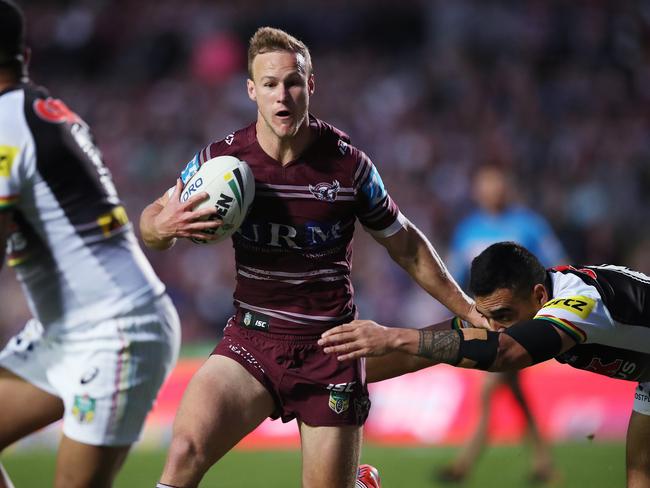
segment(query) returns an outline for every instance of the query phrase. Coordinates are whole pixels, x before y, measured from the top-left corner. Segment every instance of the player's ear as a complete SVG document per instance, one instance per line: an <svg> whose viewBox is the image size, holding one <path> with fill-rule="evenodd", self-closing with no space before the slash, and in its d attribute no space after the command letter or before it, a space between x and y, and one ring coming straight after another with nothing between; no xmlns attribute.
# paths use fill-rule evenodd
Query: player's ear
<svg viewBox="0 0 650 488"><path fill-rule="evenodd" d="M533 295L535 302L539 304L540 308L546 303L549 299L548 293L545 286L539 283L534 286L533 291Z"/></svg>
<svg viewBox="0 0 650 488"><path fill-rule="evenodd" d="M256 94L255 85L252 79L247 79L247 91L248 95L251 100L256 101Z"/></svg>
<svg viewBox="0 0 650 488"><path fill-rule="evenodd" d="M313 95L313 94L315 90L315 80L313 72L310 76L309 74L308 83L307 81L308 88L308 92L310 96Z"/></svg>

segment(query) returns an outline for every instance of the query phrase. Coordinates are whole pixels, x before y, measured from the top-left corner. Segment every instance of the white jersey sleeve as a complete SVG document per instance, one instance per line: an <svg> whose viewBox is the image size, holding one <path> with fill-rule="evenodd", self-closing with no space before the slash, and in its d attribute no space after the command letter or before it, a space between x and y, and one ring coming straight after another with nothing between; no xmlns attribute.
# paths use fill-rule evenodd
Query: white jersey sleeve
<svg viewBox="0 0 650 488"><path fill-rule="evenodd" d="M553 297L540 310L535 318L548 320L571 336L577 343L592 342L601 342L602 338L613 331L614 324L609 313L596 288L586 283L574 275L561 275L553 275Z"/></svg>
<svg viewBox="0 0 650 488"><path fill-rule="evenodd" d="M17 119L0 118L0 210L13 208L19 199L22 180L27 176L28 170L26 163L34 152L33 141L30 136L24 116ZM16 91L7 94L0 99L0 111L10 111L22 115L22 111L12 110L16 106L22 106L24 96L22 91Z"/></svg>

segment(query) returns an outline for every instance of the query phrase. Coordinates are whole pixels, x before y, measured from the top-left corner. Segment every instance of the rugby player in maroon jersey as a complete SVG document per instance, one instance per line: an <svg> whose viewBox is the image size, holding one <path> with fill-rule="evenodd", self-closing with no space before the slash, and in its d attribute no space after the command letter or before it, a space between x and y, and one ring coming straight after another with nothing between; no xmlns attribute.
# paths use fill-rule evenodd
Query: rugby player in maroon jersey
<svg viewBox="0 0 650 488"><path fill-rule="evenodd" d="M354 224L356 219L424 289L460 316L478 325L483 320L473 303L454 282L432 245L401 213L385 189L377 170L363 152L351 145L347 135L308 113L309 99L316 88L309 51L302 42L276 28L260 28L249 45L247 92L257 106L256 122L199 151L183 170L172 194L167 193L144 209L141 219L142 238L153 249L168 249L178 237L212 239L208 230L221 224L217 221L200 221L207 211L191 209L207 195L199 194L182 203L178 199L183 185L203 162L220 155L231 155L248 162L256 179L256 194L252 210L233 238L238 279L234 295L236 312L225 327L224 338L190 382L176 417L172 442L159 486L192 487L197 485L206 471L239 441L266 418L297 419L302 443L303 487L354 487L363 429L370 405L362 360L343 363L323 353L317 342L321 333L356 316L350 277Z"/></svg>

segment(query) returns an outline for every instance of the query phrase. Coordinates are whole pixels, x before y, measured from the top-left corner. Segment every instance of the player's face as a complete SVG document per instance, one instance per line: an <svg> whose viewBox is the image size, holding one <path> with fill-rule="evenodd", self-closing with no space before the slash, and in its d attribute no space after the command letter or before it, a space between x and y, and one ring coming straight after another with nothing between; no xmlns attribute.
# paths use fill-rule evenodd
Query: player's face
<svg viewBox="0 0 650 488"><path fill-rule="evenodd" d="M537 313L548 298L547 293L543 285L539 284L534 287L530 294L524 296L514 293L512 289L500 288L485 296L475 296L477 310L486 317L492 330L497 330L509 327L520 321L532 319Z"/></svg>
<svg viewBox="0 0 650 488"><path fill-rule="evenodd" d="M285 51L275 51L257 55L253 60L252 67L253 79L247 81L248 96L257 103L258 113L267 128L277 137L281 139L290 138L296 135L301 126L306 120L310 96L314 90L314 82L313 75L307 75L304 57L298 54Z"/></svg>

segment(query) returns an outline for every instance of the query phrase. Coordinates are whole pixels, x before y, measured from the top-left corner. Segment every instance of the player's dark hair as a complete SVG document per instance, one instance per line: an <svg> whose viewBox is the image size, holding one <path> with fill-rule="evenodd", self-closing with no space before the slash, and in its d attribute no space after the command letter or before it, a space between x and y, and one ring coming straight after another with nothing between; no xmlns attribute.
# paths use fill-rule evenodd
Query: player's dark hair
<svg viewBox="0 0 650 488"><path fill-rule="evenodd" d="M469 289L474 296L486 296L498 289L511 289L515 295L524 296L530 293L536 284L544 284L546 276L545 268L535 256L524 247L514 242L500 242L490 246L473 259L471 266Z"/></svg>
<svg viewBox="0 0 650 488"><path fill-rule="evenodd" d="M25 24L23 12L12 0L0 0L0 69L9 69L21 72L24 61L23 55L25 48Z"/></svg>

